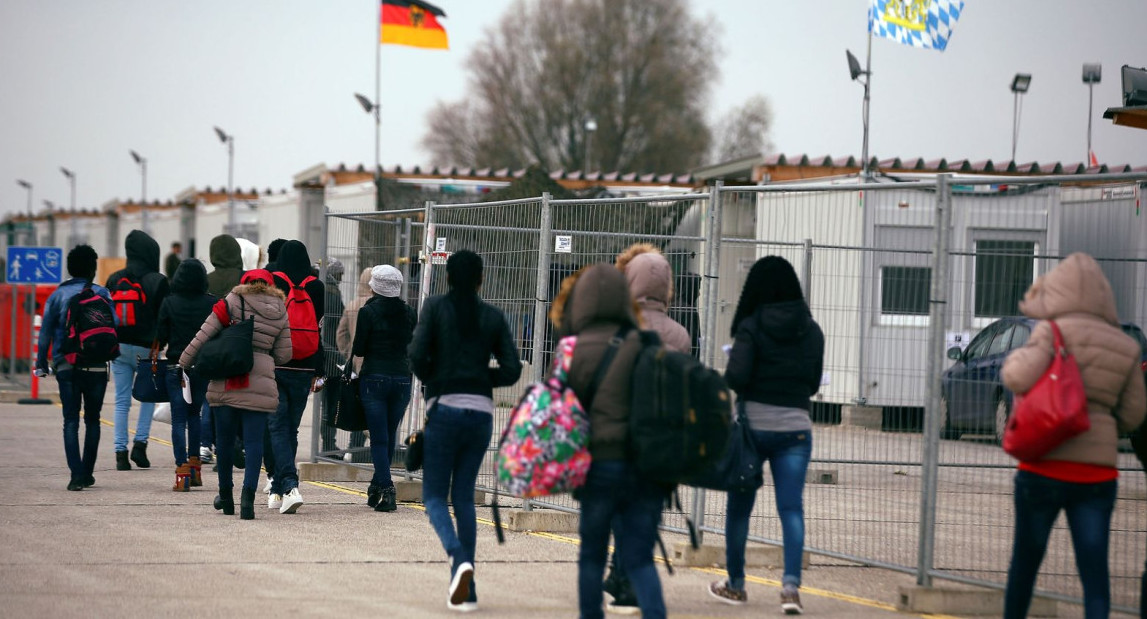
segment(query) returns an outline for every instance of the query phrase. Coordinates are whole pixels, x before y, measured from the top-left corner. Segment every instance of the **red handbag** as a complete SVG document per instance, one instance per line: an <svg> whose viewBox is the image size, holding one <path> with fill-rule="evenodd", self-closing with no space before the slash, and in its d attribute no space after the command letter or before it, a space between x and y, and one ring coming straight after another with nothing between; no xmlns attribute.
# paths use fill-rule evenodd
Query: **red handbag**
<svg viewBox="0 0 1147 619"><path fill-rule="evenodd" d="M1017 397L1015 409L1006 426L1003 442L1004 451L1021 461L1029 462L1038 460L1067 440L1090 429L1087 399L1081 375L1074 357L1065 348L1061 332L1054 321L1049 321L1054 337L1053 359L1049 368L1030 390L1021 397Z"/></svg>

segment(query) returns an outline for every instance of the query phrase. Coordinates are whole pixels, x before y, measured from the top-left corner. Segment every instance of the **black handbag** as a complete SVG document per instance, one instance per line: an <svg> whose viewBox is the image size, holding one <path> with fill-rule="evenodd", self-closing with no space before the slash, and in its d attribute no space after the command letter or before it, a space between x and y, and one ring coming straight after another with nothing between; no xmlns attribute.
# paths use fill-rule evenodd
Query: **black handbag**
<svg viewBox="0 0 1147 619"><path fill-rule="evenodd" d="M421 469L423 465L424 451L424 430L420 429L411 433L404 441L405 446L404 465L405 469L410 472L415 472Z"/></svg>
<svg viewBox="0 0 1147 619"><path fill-rule="evenodd" d="M757 453L751 430L744 412L743 404L738 403L736 417L730 429L728 442L723 457L710 468L698 476L687 481L686 485L715 490L741 492L754 492L763 485L763 475L760 458Z"/></svg>
<svg viewBox="0 0 1147 619"><path fill-rule="evenodd" d="M151 403L169 402L167 383L168 360L158 358L158 342L153 342L149 357L137 358L137 366L132 388L132 396L136 401Z"/></svg>
<svg viewBox="0 0 1147 619"><path fill-rule="evenodd" d="M348 362L345 366L343 374L340 380L339 391L335 410L332 416L332 425L336 428L352 432L364 431L368 429L365 413L359 390L359 377L353 377L352 363Z"/></svg>
<svg viewBox="0 0 1147 619"><path fill-rule="evenodd" d="M244 375L250 373L254 364L253 350L254 316L245 319L245 302L240 295L241 306L240 319L226 326L214 337L203 344L199 350L194 369L201 377L212 380L225 379Z"/></svg>

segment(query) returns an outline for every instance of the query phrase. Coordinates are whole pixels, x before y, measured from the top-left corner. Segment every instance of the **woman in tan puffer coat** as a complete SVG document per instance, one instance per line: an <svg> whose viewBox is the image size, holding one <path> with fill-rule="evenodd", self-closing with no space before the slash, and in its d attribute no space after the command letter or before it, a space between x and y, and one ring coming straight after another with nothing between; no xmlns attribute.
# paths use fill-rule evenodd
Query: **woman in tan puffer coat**
<svg viewBox="0 0 1147 619"><path fill-rule="evenodd" d="M1085 254L1074 253L1032 285L1019 305L1023 315L1040 320L1026 345L1010 354L1001 370L1005 387L1020 395L1030 390L1047 370L1053 358L1053 334L1049 321L1054 320L1060 329L1066 349L1077 360L1088 402L1091 429L1062 443L1039 461L1020 463L1015 483L1015 536L1005 598L1005 619L1026 617L1034 585L1053 524L1061 510L1066 513L1084 593L1085 617L1108 617L1110 606L1108 551L1110 523L1116 495L1118 433L1131 431L1141 425L1147 407L1139 344L1120 330L1113 292L1097 261Z"/></svg>
<svg viewBox="0 0 1147 619"><path fill-rule="evenodd" d="M234 436L236 421L242 422L244 448L249 462L261 462L264 448L264 434L269 414L276 412L279 401L274 367L291 359L292 347L284 295L274 284L271 274L265 270L259 269L245 272L240 283L222 300L218 302L193 340L184 350L179 360L180 367L193 368L202 344L214 337L228 324L254 317L253 355L255 362L250 373L244 376L213 380L209 384L207 400L214 410L217 436ZM217 446L217 469L219 480L219 495L215 500L215 507L230 516L234 513L232 472L233 452L230 441L222 441ZM259 479L260 467L248 465L245 469L241 498L241 519L254 519L254 498Z"/></svg>

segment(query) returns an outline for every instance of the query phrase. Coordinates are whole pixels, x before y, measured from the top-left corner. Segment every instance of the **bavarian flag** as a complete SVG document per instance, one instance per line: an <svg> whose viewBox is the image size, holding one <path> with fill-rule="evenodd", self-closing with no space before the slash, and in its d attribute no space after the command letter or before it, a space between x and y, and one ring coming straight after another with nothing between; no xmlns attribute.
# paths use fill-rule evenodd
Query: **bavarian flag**
<svg viewBox="0 0 1147 619"><path fill-rule="evenodd" d="M438 49L448 49L448 41L445 29L439 22L438 18L447 16L440 8L419 0L381 0L381 43Z"/></svg>
<svg viewBox="0 0 1147 619"><path fill-rule="evenodd" d="M944 50L952 34L953 27L963 11L964 5L963 0L871 0L869 12L869 31L878 36L891 39L903 44L929 49Z"/></svg>

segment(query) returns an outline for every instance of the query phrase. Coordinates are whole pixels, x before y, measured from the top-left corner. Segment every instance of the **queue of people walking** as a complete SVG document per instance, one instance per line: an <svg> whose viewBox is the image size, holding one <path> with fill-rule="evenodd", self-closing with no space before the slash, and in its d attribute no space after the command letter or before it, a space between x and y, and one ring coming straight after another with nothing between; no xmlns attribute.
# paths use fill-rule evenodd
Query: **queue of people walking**
<svg viewBox="0 0 1147 619"><path fill-rule="evenodd" d="M183 259L166 277L159 273L159 245L138 229L126 237L127 266L96 285L97 255L89 245L76 246L66 257L69 276L46 302L35 372L46 377L50 368L59 382L70 492L93 486L100 436L100 414L110 371L115 384L115 469L150 468L147 452L153 403L142 403L129 451L128 418L139 363L166 351L176 492L204 485L201 467L214 459L218 484L214 508L229 516L235 513L233 470L241 468L240 519L254 519L261 462L267 473L267 507L289 515L304 506L295 463L303 409L334 372L357 372L374 470L365 502L376 511L391 512L399 507L390 468L416 377L426 403L423 497L427 515L448 559L447 607L462 612L478 609L475 487L494 433L495 389L516 384L523 372L519 352L505 314L481 298L484 260L471 250L457 251L446 262L447 293L426 299L419 313L403 299L404 275L392 265L376 265L361 272L359 297L344 308L338 289L342 264L321 281L304 244L290 239L272 242L262 269L262 250L244 251L237 239L223 234L210 242L211 275L199 260ZM606 608L654 619L667 615L653 553L662 511L671 489L643 477L631 461L631 379L645 332L655 332L668 350L693 351L689 332L665 313L673 298L672 267L656 247L640 243L621 253L615 263L586 266L564 280L548 314L558 338L577 337L569 362L568 385L587 406L592 460L584 484L574 493L581 506L577 588L580 617L602 617ZM1049 321L1059 320L1067 347L1079 357L1093 428L1065 442L1045 460L1021 463L1016 479L1016 537L1007 587L1005 617L1025 617L1052 523L1060 510L1066 511L1083 583L1086 617L1106 617L1110 607L1107 549L1117 473L1114 464L1116 435L1143 425L1147 399L1131 341L1119 332L1111 289L1094 259L1077 253L1039 279L1028 292L1020 311L1040 321L1027 345L1008 359L1002 380L1019 395L1032 388L1054 356ZM781 257L767 255L751 267L732 320L726 383L737 396L737 417L748 425L759 467L769 462L785 549L780 608L786 614L804 613L800 592L805 529L802 492L814 442L809 402L821 386L826 339L810 310L793 266ZM724 604L747 604L744 563L748 526L757 492L728 492L725 547L729 578L709 584L708 593ZM250 363L242 373L218 377L201 368L202 357L222 333L244 333L249 330ZM324 450L335 450L333 430L322 429ZM352 435L351 451L365 445L366 434ZM78 436L81 409L86 429L82 450ZM611 534L616 551L607 557Z"/></svg>

